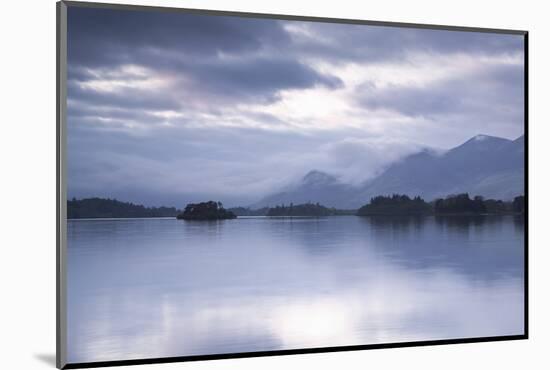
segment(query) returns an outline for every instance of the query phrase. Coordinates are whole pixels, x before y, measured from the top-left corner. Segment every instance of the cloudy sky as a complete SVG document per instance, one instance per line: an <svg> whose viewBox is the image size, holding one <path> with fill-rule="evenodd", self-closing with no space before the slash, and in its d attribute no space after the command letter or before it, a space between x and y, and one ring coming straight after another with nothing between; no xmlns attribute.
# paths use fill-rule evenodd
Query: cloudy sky
<svg viewBox="0 0 550 370"><path fill-rule="evenodd" d="M263 196L301 178L313 168L337 175L342 181L357 184L379 173L388 164L425 146L442 149L455 146L480 133L514 139L523 134L523 36L514 35L415 29L156 12L146 12L68 7L68 197L102 196L151 205L183 206L190 201L213 199L232 205L253 203Z"/></svg>

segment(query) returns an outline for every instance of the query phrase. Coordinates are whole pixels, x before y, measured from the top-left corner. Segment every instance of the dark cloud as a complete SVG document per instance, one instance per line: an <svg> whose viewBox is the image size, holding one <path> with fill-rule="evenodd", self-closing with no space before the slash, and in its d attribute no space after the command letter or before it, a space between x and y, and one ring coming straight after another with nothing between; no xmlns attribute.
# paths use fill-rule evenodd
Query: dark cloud
<svg viewBox="0 0 550 370"><path fill-rule="evenodd" d="M429 53L440 54L463 53L486 55L520 53L523 49L523 36L473 32L464 32L376 26L316 23L294 23L294 27L302 27L304 31L295 33L293 47L295 51L327 60L347 62L352 61L360 62L405 61L411 53Z"/></svg>
<svg viewBox="0 0 550 370"><path fill-rule="evenodd" d="M109 65L113 63L132 63L134 54L150 49L167 49L181 51L190 56L208 56L221 52L233 54L240 54L261 49L265 43L279 45L288 41L288 36L278 21L222 16L213 16L179 13L147 11L122 10L76 7L68 7L68 57L71 62L78 65L95 66Z"/></svg>
<svg viewBox="0 0 550 370"><path fill-rule="evenodd" d="M128 90L122 93L96 92L79 88L72 84L70 93L73 99L88 99L93 102L129 106L157 106L158 110L177 109L181 101L186 101L185 89L192 89L195 96L216 101L248 100L271 102L277 99L279 91L287 89L303 89L321 85L331 88L341 87L343 82L336 77L320 73L304 63L310 59L370 62L405 60L410 53L419 52L444 53L514 53L522 50L522 37L484 33L459 32L290 21L178 13L69 7L68 40L69 80L84 82L96 77L92 71L103 70L103 78L118 78L112 69L122 65L137 65L185 78L187 85L182 87L178 97L163 94L162 98L155 98L157 91L139 92L140 97ZM442 107L450 103L444 99L428 98L422 105ZM306 32L291 32L298 27Z"/></svg>
<svg viewBox="0 0 550 370"><path fill-rule="evenodd" d="M185 69L193 79L198 89L205 87L210 90L219 91L232 97L247 95L254 97L266 96L271 98L277 91L288 89L304 89L319 85L334 88L342 87L342 81L336 77L321 75L308 66L293 60L274 58L255 58L243 61L220 63L208 63L196 65Z"/></svg>
<svg viewBox="0 0 550 370"><path fill-rule="evenodd" d="M445 53L457 52L468 53L476 52L485 54L521 52L523 47L522 36L472 32L466 32L390 27L261 19L233 16L216 16L180 13L69 7L68 40L69 59L75 64L91 66L110 65L114 63L133 63L135 55L156 50L168 50L185 53L187 58L207 57L221 53L236 55L283 47L286 52L295 52L317 54L326 58L373 60L404 57L411 50ZM308 37L288 33L284 26L305 27Z"/></svg>
<svg viewBox="0 0 550 370"><path fill-rule="evenodd" d="M249 99L263 101L272 101L277 98L278 91L285 89L302 89L320 85L336 89L342 83L338 78L321 74L291 56L279 55L256 55L268 48L284 47L291 40L279 21L222 16L207 16L177 13L149 12L80 8L69 8L68 43L69 81L85 82L96 77L93 71L102 71L102 78L118 78L117 74L107 69L124 65L136 65L186 78L187 85L182 88L192 88L195 94L203 94L220 100ZM158 109L177 109L172 97L163 96L165 103L150 97L139 97L132 93L114 94L105 91L98 95L92 91L80 89L72 83L71 97L75 99L103 100L110 105L121 104L126 106L159 104Z"/></svg>

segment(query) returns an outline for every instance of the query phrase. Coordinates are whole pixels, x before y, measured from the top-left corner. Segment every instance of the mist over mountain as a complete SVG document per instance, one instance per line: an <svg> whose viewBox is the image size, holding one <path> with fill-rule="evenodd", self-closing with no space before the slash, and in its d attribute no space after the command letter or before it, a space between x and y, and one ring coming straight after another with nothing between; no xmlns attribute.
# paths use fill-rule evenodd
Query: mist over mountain
<svg viewBox="0 0 550 370"><path fill-rule="evenodd" d="M335 176L316 170L309 172L296 184L264 198L252 206L259 207L293 203L318 202L326 206L347 209L357 208L369 202L370 198L378 195L405 194L412 196L420 196L428 201L451 194L468 193L496 199L509 200L516 196L524 193L524 137L513 140L484 135L477 135L464 143L443 153L428 149L422 150L392 164L378 176L357 186L353 186L339 181Z"/></svg>
<svg viewBox="0 0 550 370"><path fill-rule="evenodd" d="M273 206L292 203L301 204L310 202L314 203L318 202L326 206L333 206L339 204L345 204L349 203L350 198L356 195L357 189L351 185L340 182L336 177L320 171L312 170L303 177L299 183L291 185L277 193L268 196L252 206L254 208L260 208L266 206Z"/></svg>

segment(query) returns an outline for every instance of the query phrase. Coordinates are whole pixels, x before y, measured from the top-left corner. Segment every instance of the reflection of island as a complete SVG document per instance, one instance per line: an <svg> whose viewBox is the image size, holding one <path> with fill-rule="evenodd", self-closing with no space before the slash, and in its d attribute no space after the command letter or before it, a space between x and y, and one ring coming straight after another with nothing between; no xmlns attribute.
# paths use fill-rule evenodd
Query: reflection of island
<svg viewBox="0 0 550 370"><path fill-rule="evenodd" d="M478 279L489 280L502 279L503 274L519 278L523 277L523 253L524 217L514 215L493 215L489 217L482 215L437 215L433 216L405 216L359 217L360 223L371 231L373 242L366 241L370 247L388 256L401 265L414 269L451 269Z"/></svg>
<svg viewBox="0 0 550 370"><path fill-rule="evenodd" d="M234 219L238 217L232 212L227 210L223 207L221 202L208 201L194 204L195 203L188 204L185 208L184 212L177 215L177 219L190 220L211 220L230 219Z"/></svg>

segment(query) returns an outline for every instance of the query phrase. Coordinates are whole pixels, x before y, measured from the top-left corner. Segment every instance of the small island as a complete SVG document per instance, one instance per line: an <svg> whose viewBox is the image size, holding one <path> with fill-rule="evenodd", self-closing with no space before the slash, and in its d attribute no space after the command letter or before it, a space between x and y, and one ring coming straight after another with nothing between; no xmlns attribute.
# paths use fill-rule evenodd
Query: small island
<svg viewBox="0 0 550 370"><path fill-rule="evenodd" d="M194 203L187 204L183 212L176 216L177 219L190 220L211 220L234 219L238 217L232 212L227 210L223 207L222 202L209 201L208 202Z"/></svg>

